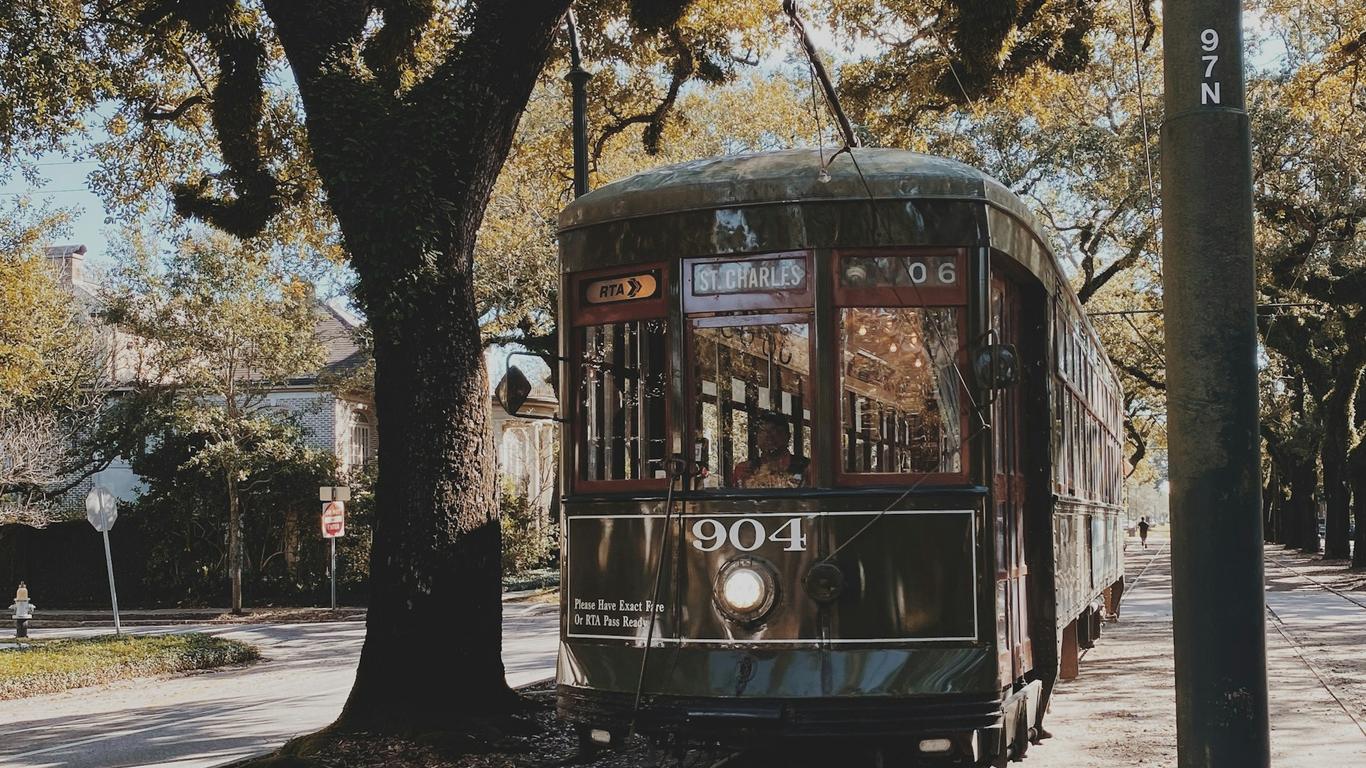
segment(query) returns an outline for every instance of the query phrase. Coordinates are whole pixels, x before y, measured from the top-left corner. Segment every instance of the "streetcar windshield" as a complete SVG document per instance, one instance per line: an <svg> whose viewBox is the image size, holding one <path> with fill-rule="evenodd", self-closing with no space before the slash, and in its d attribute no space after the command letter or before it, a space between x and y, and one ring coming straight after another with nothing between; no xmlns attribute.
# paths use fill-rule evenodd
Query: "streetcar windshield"
<svg viewBox="0 0 1366 768"><path fill-rule="evenodd" d="M848 307L839 310L843 360L840 378L840 407L842 426L842 470L846 473L958 473L962 470L960 385L954 366L960 341L956 308Z"/></svg>
<svg viewBox="0 0 1366 768"><path fill-rule="evenodd" d="M706 470L701 485L706 488L792 488L810 484L811 398L809 315L714 317L694 322L692 341L694 371L690 407L692 411L695 461Z"/></svg>

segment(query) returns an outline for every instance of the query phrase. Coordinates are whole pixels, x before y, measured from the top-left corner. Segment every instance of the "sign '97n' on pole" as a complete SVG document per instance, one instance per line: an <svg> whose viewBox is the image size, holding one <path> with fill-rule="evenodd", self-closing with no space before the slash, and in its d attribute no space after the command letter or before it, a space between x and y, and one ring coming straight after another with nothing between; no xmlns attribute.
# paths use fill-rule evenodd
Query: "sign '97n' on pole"
<svg viewBox="0 0 1366 768"><path fill-rule="evenodd" d="M1215 66L1219 60L1218 52L1220 40L1217 30L1210 28L1206 28L1200 34L1201 50L1205 52L1201 57L1203 64L1203 79L1201 83L1201 105L1221 104L1221 84L1219 80L1212 80Z"/></svg>

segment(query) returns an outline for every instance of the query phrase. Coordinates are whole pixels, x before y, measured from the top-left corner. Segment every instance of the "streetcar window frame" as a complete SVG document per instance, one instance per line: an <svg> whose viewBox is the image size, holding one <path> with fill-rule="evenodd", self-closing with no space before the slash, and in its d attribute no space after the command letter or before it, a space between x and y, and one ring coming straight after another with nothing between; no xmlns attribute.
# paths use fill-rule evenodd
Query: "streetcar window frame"
<svg viewBox="0 0 1366 768"><path fill-rule="evenodd" d="M953 356L960 371L967 365L968 349L967 328L971 261L968 248L918 247L834 249L829 263L832 272L834 324L837 329L844 308L930 309L953 309L958 329L958 347ZM953 259L957 276L956 285L919 288L900 286L848 286L843 283L844 260L851 257ZM844 450L841 440L835 440L836 454L833 458L833 484L842 487L909 485L923 483L938 485L958 485L968 483L971 474L972 456L968 396L976 393L966 393L960 400L958 472L849 472L844 469ZM830 387L830 413L825 414L835 429L843 430L842 393L843 364L833 367L817 385ZM837 331L835 356L837 360L844 360L845 340Z"/></svg>
<svg viewBox="0 0 1366 768"><path fill-rule="evenodd" d="M813 369L816 359L816 318L813 306L784 307L779 311L722 310L712 313L685 316L685 361L697 360L696 330L700 328L718 328L771 325L801 324L807 326L807 356ZM777 494L806 491L816 487L816 468L821 459L815 434L823 417L816 405L816 391L821 385L821 377L817 370L808 370L806 377L811 388L810 405L803 410L810 413L810 423L802 426L810 445L810 454L793 454L806 459L806 483L792 488L745 488L733 485L706 487L700 479L695 479L692 486L695 491L716 494ZM690 407L684 422L685 441L688 446L695 446L702 430ZM694 365L688 365L685 380L685 402L689 400L702 389ZM734 466L709 466L709 472L723 477L734 472ZM791 438L800 445L802 439L795 429ZM720 445L711 449L720 452Z"/></svg>
<svg viewBox="0 0 1366 768"><path fill-rule="evenodd" d="M567 284L571 318L568 345L569 375L567 404L573 409L570 427L572 438L565 447L572 452L570 483L575 492L623 492L668 490L668 478L586 479L582 477L586 456L583 450L585 421L579 394L584 383L581 359L583 352L582 333L585 328L619 323L657 321L665 323L664 340L663 398L664 412L663 421L666 461L673 434L673 400L670 390L673 374L673 344L672 321L669 310L669 270L667 262L652 262L577 272L568 275ZM657 280L655 292L648 298L600 304L588 303L584 293L587 283L646 274Z"/></svg>
<svg viewBox="0 0 1366 768"><path fill-rule="evenodd" d="M702 430L687 402L700 385L696 380L696 367L689 362L696 359L695 328L797 323L806 324L808 360L814 369L817 352L815 343L818 322L815 311L816 281L813 253L809 249L769 252L702 256L681 259L680 271L684 365L682 380L685 412L680 430L691 455ZM797 289L776 289L695 294L694 281L697 267L701 265L735 262L756 263L800 258L804 271L802 283ZM810 441L811 452L807 454L806 483L798 488L747 489L734 486L705 487L701 479L695 478L691 484L692 490L714 494L778 494L807 491L816 486L820 457L814 434L825 415L817 409L815 392L823 385L819 372L811 369L806 376L812 391L809 409L811 424L803 426ZM710 467L711 472L729 473L734 468Z"/></svg>

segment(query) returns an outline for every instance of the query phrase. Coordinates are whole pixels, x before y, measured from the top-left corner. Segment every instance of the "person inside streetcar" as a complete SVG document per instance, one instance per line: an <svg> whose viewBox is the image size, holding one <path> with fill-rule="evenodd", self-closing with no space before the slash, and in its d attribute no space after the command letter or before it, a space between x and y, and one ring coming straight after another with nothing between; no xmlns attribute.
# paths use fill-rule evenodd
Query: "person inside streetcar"
<svg viewBox="0 0 1366 768"><path fill-rule="evenodd" d="M743 488L793 488L807 485L808 459L794 456L790 450L791 438L791 429L787 419L781 413L765 412L759 416L756 435L757 456L737 464L734 468L734 479L737 486Z"/></svg>

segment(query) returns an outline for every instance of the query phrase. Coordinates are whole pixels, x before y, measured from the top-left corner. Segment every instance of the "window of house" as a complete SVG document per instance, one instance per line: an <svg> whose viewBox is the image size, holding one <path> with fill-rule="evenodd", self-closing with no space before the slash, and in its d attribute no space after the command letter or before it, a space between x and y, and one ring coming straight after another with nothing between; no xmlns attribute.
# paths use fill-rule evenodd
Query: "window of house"
<svg viewBox="0 0 1366 768"><path fill-rule="evenodd" d="M363 413L357 412L353 414L350 432L350 442L349 449L350 463L352 467L365 467L372 461L371 436L371 427L368 417Z"/></svg>
<svg viewBox="0 0 1366 768"><path fill-rule="evenodd" d="M963 311L966 299L963 250L919 250L911 252L848 252L838 255L836 266L840 368L837 374L841 436L838 472L845 481L905 479L915 475L960 476L966 472L964 428L966 405L960 366L964 358Z"/></svg>

